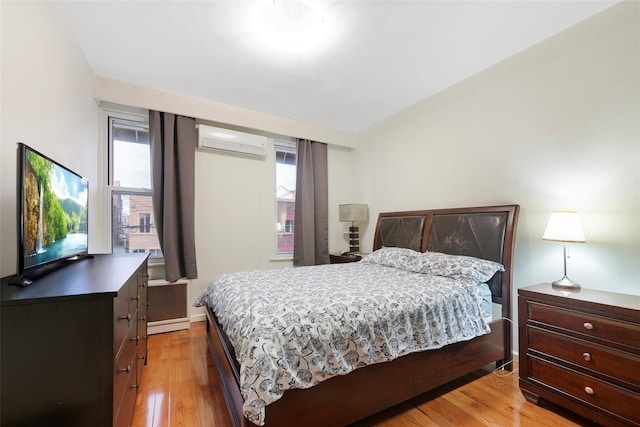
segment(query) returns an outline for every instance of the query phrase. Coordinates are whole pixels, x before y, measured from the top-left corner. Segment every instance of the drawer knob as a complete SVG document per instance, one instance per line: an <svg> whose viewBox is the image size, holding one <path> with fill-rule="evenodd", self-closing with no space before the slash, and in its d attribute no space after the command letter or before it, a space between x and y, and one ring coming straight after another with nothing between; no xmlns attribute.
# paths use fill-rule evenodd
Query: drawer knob
<svg viewBox="0 0 640 427"><path fill-rule="evenodd" d="M595 393L594 389L588 386L586 387L584 388L586 389L584 389L586 393L590 395L594 395Z"/></svg>
<svg viewBox="0 0 640 427"><path fill-rule="evenodd" d="M592 357L591 357L590 353L586 352L582 354L583 357L585 361L591 361Z"/></svg>
<svg viewBox="0 0 640 427"><path fill-rule="evenodd" d="M585 322L583 325L585 329L590 330L594 329L593 328L593 324L588 322Z"/></svg>
<svg viewBox="0 0 640 427"><path fill-rule="evenodd" d="M136 300L136 301L140 299L139 295L138 295L134 297L129 298L132 300Z"/></svg>
<svg viewBox="0 0 640 427"><path fill-rule="evenodd" d="M139 336L135 336L137 337L133 337L129 340L132 341L138 342L140 339L140 337Z"/></svg>
<svg viewBox="0 0 640 427"><path fill-rule="evenodd" d="M117 371L121 373L127 372L128 374L131 370L131 366L129 364L126 368L122 368Z"/></svg>
<svg viewBox="0 0 640 427"><path fill-rule="evenodd" d="M126 320L130 321L131 319L131 314L129 313L125 316L121 316L120 315L119 320Z"/></svg>

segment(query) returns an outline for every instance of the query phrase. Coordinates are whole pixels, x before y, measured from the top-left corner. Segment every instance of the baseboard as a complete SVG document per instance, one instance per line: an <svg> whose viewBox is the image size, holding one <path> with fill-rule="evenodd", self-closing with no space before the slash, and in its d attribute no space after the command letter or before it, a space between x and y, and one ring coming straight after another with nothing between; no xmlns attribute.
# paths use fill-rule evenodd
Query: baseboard
<svg viewBox="0 0 640 427"><path fill-rule="evenodd" d="M192 323L195 322L202 322L206 321L206 314L204 313L200 313L198 314L192 314L190 320Z"/></svg>
<svg viewBox="0 0 640 427"><path fill-rule="evenodd" d="M176 319L172 319L160 321L152 322L147 323L147 334L149 335L168 332L181 330L190 329L190 323L188 318L180 318Z"/></svg>

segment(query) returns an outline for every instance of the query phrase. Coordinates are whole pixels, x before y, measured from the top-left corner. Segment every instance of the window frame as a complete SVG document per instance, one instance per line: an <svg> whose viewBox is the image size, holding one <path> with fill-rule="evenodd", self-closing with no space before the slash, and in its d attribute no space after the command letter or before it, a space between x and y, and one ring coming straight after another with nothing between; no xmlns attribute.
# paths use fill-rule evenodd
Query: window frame
<svg viewBox="0 0 640 427"><path fill-rule="evenodd" d="M136 196L148 196L152 201L152 192L151 188L140 188L132 187L114 186L114 144L112 128L114 121L126 121L145 124L148 130L149 121L148 115L129 113L111 110L104 110L104 115L106 150L106 157L107 161L106 170L106 184L108 204L109 244L109 249L112 254L114 250L113 228L114 220L113 197L117 195ZM144 252L149 254L149 263L154 264L160 264L164 263L164 256L156 256L161 249L158 241L158 247ZM151 232L152 225L150 221L149 226ZM131 226L131 218L129 218L129 226Z"/></svg>
<svg viewBox="0 0 640 427"><path fill-rule="evenodd" d="M278 201L291 201L288 199L284 199L278 198L278 179L277 166L278 162L277 157L277 152L280 151L288 152L294 154L296 158L296 169L297 167L297 144L293 141L274 139L273 142L274 164L274 212L274 251L276 258L293 258L293 246L291 252L285 252L279 251L278 244L280 231L278 229ZM287 221L283 227L283 231L286 227L294 229L290 233L295 237L295 218L293 222ZM295 206L295 196L293 202Z"/></svg>

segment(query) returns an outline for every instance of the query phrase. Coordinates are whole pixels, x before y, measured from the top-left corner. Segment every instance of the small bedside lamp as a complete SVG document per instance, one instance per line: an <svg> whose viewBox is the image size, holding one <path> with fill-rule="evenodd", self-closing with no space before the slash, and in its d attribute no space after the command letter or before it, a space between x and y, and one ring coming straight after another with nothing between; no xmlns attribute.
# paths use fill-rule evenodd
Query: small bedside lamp
<svg viewBox="0 0 640 427"><path fill-rule="evenodd" d="M351 222L352 224L349 228L349 242L350 246L349 251L356 253L360 251L359 244L359 230L356 224L357 221L363 222L368 220L368 206L365 204L343 204L339 206L339 221L344 222Z"/></svg>
<svg viewBox="0 0 640 427"><path fill-rule="evenodd" d="M553 211L550 217L543 236L543 240L558 241L563 242L564 275L561 279L551 282L553 286L561 288L574 289L579 289L580 285L567 277L567 263L566 242L583 243L586 241L582 228L581 221L576 211Z"/></svg>

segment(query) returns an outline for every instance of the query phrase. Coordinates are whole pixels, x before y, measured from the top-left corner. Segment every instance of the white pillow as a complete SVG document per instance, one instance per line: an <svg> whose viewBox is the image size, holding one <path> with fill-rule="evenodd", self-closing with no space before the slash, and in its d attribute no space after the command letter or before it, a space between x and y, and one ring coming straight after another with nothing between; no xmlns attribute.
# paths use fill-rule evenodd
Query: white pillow
<svg viewBox="0 0 640 427"><path fill-rule="evenodd" d="M436 252L427 252L421 255L424 260L423 266L420 272L423 273L453 278L460 277L467 277L481 283L490 280L496 272L505 270L502 264L487 260L468 256L454 255Z"/></svg>
<svg viewBox="0 0 640 427"><path fill-rule="evenodd" d="M407 248L389 247L383 247L365 256L360 262L382 265L415 272L419 272L423 267L423 262L422 253Z"/></svg>

